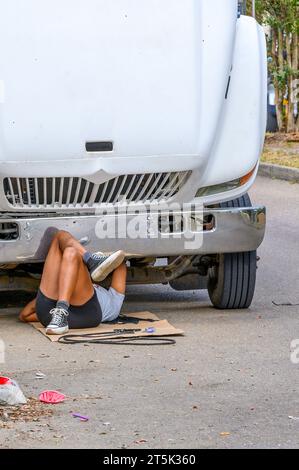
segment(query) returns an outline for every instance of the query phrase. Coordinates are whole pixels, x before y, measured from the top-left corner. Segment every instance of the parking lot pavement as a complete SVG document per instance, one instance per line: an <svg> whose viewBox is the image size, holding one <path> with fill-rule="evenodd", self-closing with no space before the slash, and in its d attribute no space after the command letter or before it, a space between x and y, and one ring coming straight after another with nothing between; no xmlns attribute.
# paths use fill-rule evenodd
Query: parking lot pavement
<svg viewBox="0 0 299 470"><path fill-rule="evenodd" d="M220 312L212 309L205 291L177 292L165 286L129 287L125 312L151 310L185 331L185 336L178 338L175 346L148 347L126 346L64 346L50 343L32 328L16 321L16 309L0 311L0 334L6 345L6 360L1 373L17 378L26 395L36 397L43 389L59 389L69 397L66 403L53 407L53 417L42 417L37 421L3 423L0 432L0 446L14 448L175 448L280 448L299 447L299 421L288 417L299 417L299 364L292 364L290 357L291 341L299 337L299 306L274 306L272 302L299 304L298 266L299 262L299 186L260 177L251 193L254 203L264 203L268 208L268 229L265 241L259 252L260 257L257 290L252 308L247 311L232 311ZM80 422L71 416L72 411L91 417L88 422ZM38 370L47 376L43 379L35 378Z"/></svg>

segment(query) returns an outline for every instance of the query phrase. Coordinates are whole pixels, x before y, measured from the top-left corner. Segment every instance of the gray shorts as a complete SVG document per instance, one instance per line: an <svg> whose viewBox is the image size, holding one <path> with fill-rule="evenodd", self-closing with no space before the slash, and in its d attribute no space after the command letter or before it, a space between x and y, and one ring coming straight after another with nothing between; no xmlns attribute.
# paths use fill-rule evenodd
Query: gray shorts
<svg viewBox="0 0 299 470"><path fill-rule="evenodd" d="M121 311L125 296L114 289L112 287L108 290L98 285L94 285L96 294L102 311L102 322L109 322L113 321L117 319Z"/></svg>

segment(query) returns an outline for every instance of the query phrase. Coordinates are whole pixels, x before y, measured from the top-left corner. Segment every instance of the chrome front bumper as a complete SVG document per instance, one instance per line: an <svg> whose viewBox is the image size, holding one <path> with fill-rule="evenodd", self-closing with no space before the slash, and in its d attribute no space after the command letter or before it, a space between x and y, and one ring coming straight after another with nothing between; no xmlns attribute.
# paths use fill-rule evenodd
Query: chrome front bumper
<svg viewBox="0 0 299 470"><path fill-rule="evenodd" d="M172 220L183 219L188 222L183 226L179 222L176 229L172 229L169 234L165 222L169 218L169 213L144 213L136 218L136 214L103 215L56 216L30 218L1 216L0 224L14 224L17 231L15 240L6 241L0 240L0 264L15 263L28 263L44 261L54 234L57 230L65 230L70 232L90 251L100 251L109 253L117 249L123 249L129 256L138 257L151 256L160 257L182 255L225 253L251 251L257 249L263 241L266 221L266 210L263 206L254 208L208 209L201 211L185 211L174 214ZM214 220L208 229L203 230L203 221L207 215ZM137 224L137 233L133 232L133 237L127 235L126 226L131 230ZM108 236L103 239L102 227L106 227L105 232Z"/></svg>

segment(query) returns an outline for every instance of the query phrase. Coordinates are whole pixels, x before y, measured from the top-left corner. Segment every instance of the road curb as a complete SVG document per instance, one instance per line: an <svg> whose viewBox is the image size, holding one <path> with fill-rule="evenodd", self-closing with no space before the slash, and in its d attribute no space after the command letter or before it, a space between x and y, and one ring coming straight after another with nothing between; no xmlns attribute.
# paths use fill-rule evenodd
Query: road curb
<svg viewBox="0 0 299 470"><path fill-rule="evenodd" d="M272 164L261 163L259 169L259 175L272 178L289 181L295 183L299 183L299 169L283 166Z"/></svg>

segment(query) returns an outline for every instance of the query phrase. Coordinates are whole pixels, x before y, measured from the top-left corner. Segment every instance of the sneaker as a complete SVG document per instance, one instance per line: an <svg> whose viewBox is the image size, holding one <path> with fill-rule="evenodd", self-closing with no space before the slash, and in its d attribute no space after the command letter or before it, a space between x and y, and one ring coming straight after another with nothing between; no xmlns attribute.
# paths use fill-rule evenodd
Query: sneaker
<svg viewBox="0 0 299 470"><path fill-rule="evenodd" d="M47 327L46 330L46 334L51 335L62 335L68 332L69 330L68 322L67 318L69 315L68 311L61 308L55 308L50 311L51 316L52 314L52 319L50 323Z"/></svg>
<svg viewBox="0 0 299 470"><path fill-rule="evenodd" d="M123 262L125 258L125 253L122 251L118 251L108 256L106 256L100 253L94 253L88 263L88 268L90 272L91 278L96 282L100 282L104 280L108 275L120 266Z"/></svg>

